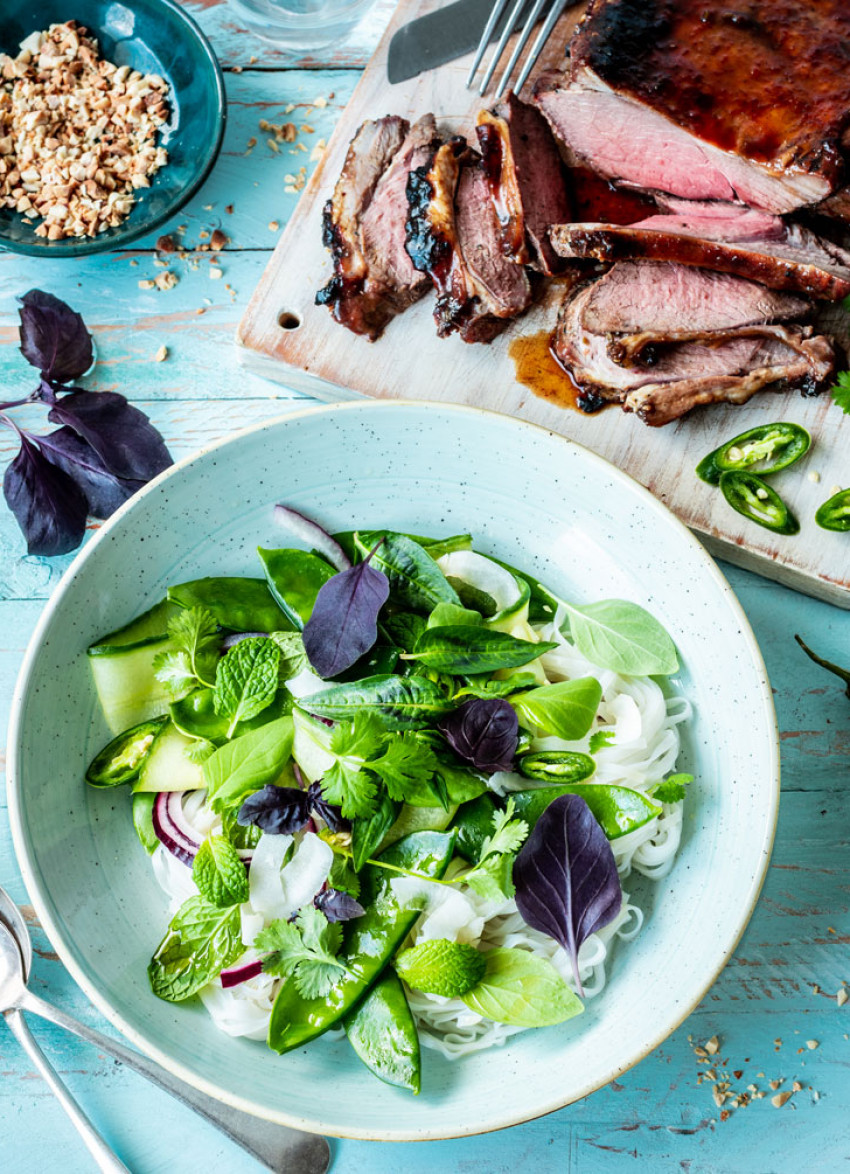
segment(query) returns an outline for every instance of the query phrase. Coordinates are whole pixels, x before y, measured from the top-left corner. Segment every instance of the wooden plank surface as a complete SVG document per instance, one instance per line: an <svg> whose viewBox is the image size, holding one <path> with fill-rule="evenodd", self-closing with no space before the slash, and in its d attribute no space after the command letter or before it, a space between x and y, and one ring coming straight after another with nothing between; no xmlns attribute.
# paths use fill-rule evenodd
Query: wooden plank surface
<svg viewBox="0 0 850 1174"><path fill-rule="evenodd" d="M562 433L596 451L646 485L704 539L714 553L840 606L850 607L850 545L845 536L825 533L814 524L815 509L835 488L850 484L846 453L850 440L850 422L824 397L806 400L795 393L761 393L743 407L717 406L658 430L614 408L589 417L539 397L517 381L508 350L514 338L553 329L561 296L558 283L552 283L542 301L488 346L464 344L459 338L437 339L431 317L431 298L424 299L390 324L383 337L374 344L343 329L312 298L330 275L329 258L321 242L321 209L340 171L348 144L362 120L393 112L413 120L432 110L443 127L474 139L474 119L482 101L465 87L467 58L393 87L386 81L386 54L390 36L403 22L439 6L438 0L402 0L379 48L363 76L238 328L247 368L327 400L354 395L461 402L517 416ZM780 475L774 483L802 522L800 535L779 537L734 513L719 492L696 479L693 468L705 453L744 429L777 419L794 420L810 430L818 443L802 474L799 467ZM579 9L571 8L562 19L539 66L558 62ZM281 314L301 323L295 330L280 327ZM846 313L838 312L832 320L843 331Z"/></svg>
<svg viewBox="0 0 850 1174"><path fill-rule="evenodd" d="M462 1141L390 1146L347 1141L334 1144L333 1174L515 1174L653 1174L686 1171L692 1174L836 1174L848 1165L846 1102L850 1086L850 1003L839 1009L833 995L850 975L850 889L846 781L850 758L850 708L838 685L804 658L791 637L795 630L828 655L850 664L850 638L844 613L734 568L729 575L759 638L774 689L782 738L783 790L776 849L762 899L737 952L698 1009L666 1043L617 1083L566 1110L502 1133ZM126 392L162 429L175 456L303 403L295 391L253 377L238 368L232 334L276 239L267 222L284 222L298 196L283 192L289 162L268 148L242 155L262 116L278 123L294 98L351 93L357 74L298 69L241 30L229 4L190 4L226 62L246 70L226 77L231 104L226 150L205 188L169 228L188 222L191 240L220 217L233 242L220 264L227 276L218 282L181 260L179 286L155 298L137 288L139 277L155 272L151 241L138 251L59 265L0 255L0 373L6 394L28 385L29 370L17 354L15 297L35 284L71 301L94 327L102 363L87 384ZM253 1174L259 1167L203 1122L137 1077L63 1032L33 1021L33 1029L84 1106L136 1174ZM0 1028L0 1170L5 1174L90 1174L92 1166L61 1111L8 1032ZM0 510L0 730L5 731L14 677L45 600L70 559L30 559L6 510ZM731 1071L763 1087L771 1078L811 1085L777 1111L767 1097L721 1121L707 1084L700 1084L692 1044L718 1033ZM36 925L35 991L100 1029L112 1032L72 981ZM0 788L0 884L26 907L27 897L11 847L4 791ZM361 40L314 65L362 64L371 47ZM325 114L310 113L321 138L339 112L336 97ZM171 349L167 362L156 365L151 357L163 342ZM3 432L0 468L13 452Z"/></svg>

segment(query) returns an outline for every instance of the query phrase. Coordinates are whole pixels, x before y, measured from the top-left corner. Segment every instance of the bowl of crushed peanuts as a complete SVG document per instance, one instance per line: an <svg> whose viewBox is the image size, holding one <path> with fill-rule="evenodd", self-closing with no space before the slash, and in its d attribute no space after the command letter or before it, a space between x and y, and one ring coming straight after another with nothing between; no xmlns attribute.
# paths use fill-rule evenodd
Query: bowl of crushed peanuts
<svg viewBox="0 0 850 1174"><path fill-rule="evenodd" d="M213 50L197 25L174 0L133 0L132 7L107 0L4 0L0 4L0 248L35 256L71 257L120 248L158 228L196 193L215 164L224 132L226 104L222 73Z"/></svg>

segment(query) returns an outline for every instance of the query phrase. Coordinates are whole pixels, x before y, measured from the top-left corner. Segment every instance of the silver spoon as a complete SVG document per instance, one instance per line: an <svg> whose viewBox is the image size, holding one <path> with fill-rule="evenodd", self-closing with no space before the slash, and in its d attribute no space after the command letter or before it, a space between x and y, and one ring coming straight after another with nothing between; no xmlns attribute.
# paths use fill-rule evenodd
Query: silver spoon
<svg viewBox="0 0 850 1174"><path fill-rule="evenodd" d="M326 1138L275 1124L233 1108L191 1087L168 1073L146 1057L96 1030L85 1025L33 994L26 986L32 959L32 947L27 926L18 908L4 890L0 887L0 1011L17 1035L12 1019L19 1023L43 1061L47 1063L25 1025L21 1011L31 1012L77 1035L131 1068L193 1109L277 1174L325 1174L330 1163L330 1149ZM126 1167L119 1164L103 1168L112 1172L125 1171ZM33 1053L22 1039L18 1038L38 1065Z"/></svg>

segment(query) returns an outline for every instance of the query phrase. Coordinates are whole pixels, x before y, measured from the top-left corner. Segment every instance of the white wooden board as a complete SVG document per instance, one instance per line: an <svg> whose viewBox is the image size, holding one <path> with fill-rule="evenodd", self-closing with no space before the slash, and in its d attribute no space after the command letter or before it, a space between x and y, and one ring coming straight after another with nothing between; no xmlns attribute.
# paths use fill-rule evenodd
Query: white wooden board
<svg viewBox="0 0 850 1174"><path fill-rule="evenodd" d="M474 138L474 120L482 101L464 85L470 62L465 58L393 87L386 80L386 54L390 36L402 24L439 6L438 0L403 0L341 119L320 163L281 239L239 327L242 363L257 373L325 400L367 396L460 402L520 417L562 434L600 454L643 483L701 537L716 555L820 598L850 609L850 534L827 533L814 524L815 509L837 487L850 486L850 420L825 396L805 400L796 393L759 393L747 406L706 408L662 429L653 429L615 407L591 416L558 406L518 383L508 349L514 337L553 328L560 294L555 283L542 302L488 346L464 344L459 338L437 339L428 297L395 320L376 344L356 336L334 322L326 308L314 306L314 294L331 276L330 259L321 242L321 209L339 175L348 143L363 119L396 113L412 120L432 110L441 125ZM734 513L718 491L697 480L693 466L712 448L747 428L780 419L796 421L810 430L816 442L806 461L772 480L802 522L800 534L781 538ZM579 8L566 13L540 67L560 60ZM828 310L827 321L842 335L847 313L838 307ZM280 322L295 322L298 327L285 329Z"/></svg>

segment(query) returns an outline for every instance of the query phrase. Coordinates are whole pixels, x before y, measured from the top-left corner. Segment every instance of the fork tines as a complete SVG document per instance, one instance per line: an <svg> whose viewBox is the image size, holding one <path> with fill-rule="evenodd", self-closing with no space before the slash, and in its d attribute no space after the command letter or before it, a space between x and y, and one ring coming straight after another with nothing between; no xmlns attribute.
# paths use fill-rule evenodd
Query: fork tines
<svg viewBox="0 0 850 1174"><path fill-rule="evenodd" d="M520 92L552 31L558 19L566 7L569 0L533 0L521 32L496 89L495 97L500 98L508 87L511 76L534 29L548 4L549 9L541 28L512 88L516 94ZM485 70L479 89L481 96L485 94L499 62L512 35L519 29L528 0L515 0L502 28L494 53ZM467 88L473 88L475 77L499 22L510 0L495 0L494 6L486 25L476 52L467 82Z"/></svg>

